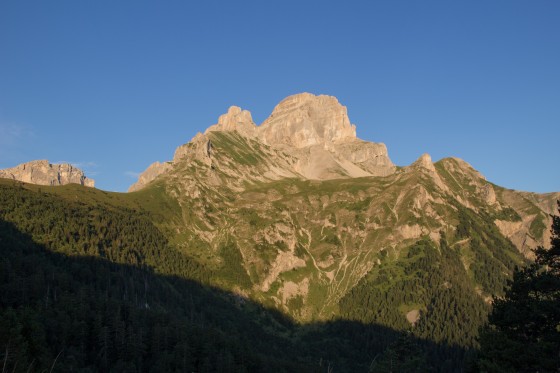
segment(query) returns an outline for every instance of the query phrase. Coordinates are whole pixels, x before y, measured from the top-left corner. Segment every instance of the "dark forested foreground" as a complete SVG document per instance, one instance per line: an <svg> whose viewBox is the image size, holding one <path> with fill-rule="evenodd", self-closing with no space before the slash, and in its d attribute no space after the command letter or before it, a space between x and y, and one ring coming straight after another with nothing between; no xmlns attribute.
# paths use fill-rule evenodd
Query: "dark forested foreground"
<svg viewBox="0 0 560 373"><path fill-rule="evenodd" d="M0 286L1 298L0 337L2 360L6 371L41 371L55 366L55 371L202 371L329 371L367 371L373 359L382 353L389 343L397 338L397 333L384 327L350 322L335 322L319 325L297 326L277 312L265 309L239 296L200 284L208 274L186 258L174 253L158 230L143 215L131 210L113 210L105 206L94 207L23 189L4 187L0 195L1 216L0 223ZM148 264L155 266L163 273L155 273ZM186 279L187 276L198 278L198 282Z"/></svg>
<svg viewBox="0 0 560 373"><path fill-rule="evenodd" d="M485 320L489 308L463 282L457 255L450 247L438 258L436 247L428 241L420 241L409 249L407 259L398 265L381 266L380 273L365 278L341 303L341 314L346 320L299 325L281 314L233 293L220 290L209 285L214 273L169 245L148 214L132 207L114 207L109 204L82 202L26 188L18 184L2 184L0 190L0 354L3 371L102 371L129 372L160 371L234 372L247 371L325 372L358 371L461 371L465 359L475 361L471 352L476 346L476 330ZM421 319L411 334L402 331L411 328L395 317L399 298L411 304L417 301L418 289L432 298L430 306L440 319ZM492 367L484 362L494 358L483 349L480 367L492 371ZM558 351L558 339L553 340L542 352ZM558 306L557 287L548 303ZM487 332L483 344L496 338ZM466 231L477 229L473 220ZM555 331L547 334L557 338L557 326ZM397 277L403 271L411 275Z"/></svg>
<svg viewBox="0 0 560 373"><path fill-rule="evenodd" d="M480 355L475 367L476 371L499 372L523 371L528 372L560 372L560 217L556 215L553 219L551 246L548 250L539 247L535 252L536 256L535 263L515 271L504 297L495 301L488 323L481 331L480 340Z"/></svg>

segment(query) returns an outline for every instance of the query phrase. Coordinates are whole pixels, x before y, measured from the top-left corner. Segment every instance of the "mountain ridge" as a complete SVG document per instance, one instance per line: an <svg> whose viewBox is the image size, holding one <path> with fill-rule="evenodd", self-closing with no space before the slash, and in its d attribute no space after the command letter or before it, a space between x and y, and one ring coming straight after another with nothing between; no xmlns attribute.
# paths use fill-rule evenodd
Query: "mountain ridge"
<svg viewBox="0 0 560 373"><path fill-rule="evenodd" d="M275 143L264 143L248 112L235 107L219 118L218 124L195 136L192 141L178 147L171 162L156 167L156 177L138 190L148 190L157 186L179 203L182 213L170 230L174 231L172 240L184 250L219 272L233 265L228 255L235 255L236 280L216 277L216 284L281 310L300 320L328 319L343 312L341 307L357 286L372 286L368 279L383 272L384 263L402 263L411 247L417 242L427 240L440 251L455 250L458 257L450 261L468 276L472 293L487 305L498 295L514 267L533 257L532 249L548 242L552 214L556 213L555 201L560 198L560 193L542 194L512 191L491 183L468 163L458 158L445 158L433 163L429 154L423 154L409 166L395 167L384 150L381 157L388 163L381 162L369 151L381 145L342 135L322 137L310 130L316 136L313 145L305 141L298 147L281 136L271 135ZM291 128L296 132L311 128L316 111L307 111L303 105L295 108L290 107L284 118L293 114L303 125L293 126L276 122L282 129ZM418 300L419 305L401 304L403 323L409 313L429 318L428 299Z"/></svg>
<svg viewBox="0 0 560 373"><path fill-rule="evenodd" d="M381 143L373 143L356 138L356 126L350 123L345 106L341 105L335 97L324 95L315 96L309 93L301 93L285 98L276 106L269 117L258 126L253 122L251 113L236 106L231 106L226 113L220 116L217 123L209 127L202 133L198 133L189 143L208 142L207 136L212 132L237 132L243 137L260 142L264 145L278 149L295 159L290 166L285 164L281 173L277 168L272 171L284 176L293 176L308 179L331 179L344 177L385 176L394 172L396 167L389 158L386 146ZM141 178L129 188L129 191L139 190L157 177L169 170L169 166L180 159L186 150L184 144L177 148L173 161L151 164L147 173L141 173Z"/></svg>
<svg viewBox="0 0 560 373"><path fill-rule="evenodd" d="M18 165L14 167L0 170L0 178L4 178L16 180L39 185L64 185L72 183L78 184L93 188L95 184L95 180L86 177L82 170L68 163L58 164L52 164L47 160L34 160Z"/></svg>
<svg viewBox="0 0 560 373"><path fill-rule="evenodd" d="M152 164L130 188L130 192L142 189L155 180L174 174L175 181L181 178L182 165L203 166L209 170L199 182L199 187L206 183L216 186L224 185L237 191L246 190L246 185L295 178L305 180L339 180L369 177L385 177L414 172L424 173L441 193L451 195L467 208L476 207L465 196L464 182L475 192L477 203L484 203L498 210L511 204L510 200L502 202L497 198L495 185L489 182L467 162L458 158L445 158L434 164L429 154L423 154L411 165L398 168L390 161L385 144L369 142L356 138L355 125L350 124L346 109L335 97L303 93L287 97L276 106L271 114L259 127L253 122L250 112L235 106L230 107L227 113L220 116L217 124L211 126L203 133L198 133L189 143L177 147L172 161ZM525 197L535 201L542 197L547 200L521 222L509 222L496 219L498 227L505 236L512 239L521 252L530 257L532 248L547 242L547 232L542 231L542 237L534 237L529 232L531 226L548 226L549 220L546 215L556 213L554 203L549 202L560 196L556 194L542 195L529 193ZM188 182L192 186L187 194L193 197L200 196L193 177ZM234 156L221 165L218 152L223 151ZM310 135L307 139L298 142L298 136L302 134ZM289 131L294 135L290 140L283 135ZM505 189L501 193L508 198L511 193ZM535 219L544 219L542 224L534 223ZM325 107L328 115L322 114L320 108ZM225 178L219 180L218 173L223 173ZM452 175L461 174L460 181ZM323 123L323 131L316 130ZM524 192L514 192L520 197ZM278 132L274 132L275 127L281 128Z"/></svg>

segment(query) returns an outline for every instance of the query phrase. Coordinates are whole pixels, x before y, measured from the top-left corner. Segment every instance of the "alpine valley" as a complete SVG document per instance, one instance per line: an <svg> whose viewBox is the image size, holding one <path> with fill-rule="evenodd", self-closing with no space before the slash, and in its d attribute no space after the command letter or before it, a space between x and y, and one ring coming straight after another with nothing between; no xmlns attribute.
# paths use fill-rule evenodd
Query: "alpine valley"
<svg viewBox="0 0 560 373"><path fill-rule="evenodd" d="M478 332L514 270L534 260L533 248L550 245L550 230L560 193L540 194L510 190L491 183L462 159L446 158L434 163L427 153L407 167L394 166L384 144L359 140L344 108L335 97L302 93L283 99L264 122L256 126L249 111L233 106L213 125L176 150L173 160L151 164L127 193L111 193L88 187L82 171L71 169L78 177L62 183L60 173L34 184L32 163L19 167L27 173L0 171L0 200L0 343L6 371L41 371L56 365L55 371L163 371L231 372L250 371L325 372L390 371L405 371L463 371L477 347ZM40 167L54 168L43 160Z"/></svg>

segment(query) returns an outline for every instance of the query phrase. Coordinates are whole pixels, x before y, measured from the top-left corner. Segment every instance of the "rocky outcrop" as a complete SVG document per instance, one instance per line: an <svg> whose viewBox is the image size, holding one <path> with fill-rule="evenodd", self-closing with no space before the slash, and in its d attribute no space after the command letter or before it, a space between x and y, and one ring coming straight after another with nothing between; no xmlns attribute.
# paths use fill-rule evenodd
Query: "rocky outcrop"
<svg viewBox="0 0 560 373"><path fill-rule="evenodd" d="M395 173L396 167L389 158L387 148L384 143L375 143L362 140L356 138L347 140L333 144L330 150L337 158L343 162L348 162L356 166L367 173L367 175L356 175L356 177L367 176L385 176Z"/></svg>
<svg viewBox="0 0 560 373"><path fill-rule="evenodd" d="M172 162L164 162L162 163L158 162L154 162L143 172L140 175L137 182L130 186L127 192L133 192L141 189L145 187L149 183L155 179L160 175L168 171L172 166Z"/></svg>
<svg viewBox="0 0 560 373"><path fill-rule="evenodd" d="M343 140L356 139L356 127L349 122L346 107L341 105L335 97L323 95L318 96L308 93L301 93L289 97L281 101L274 109L270 117L265 120L259 128L259 138L267 145L286 145L297 148L321 144L328 144Z"/></svg>
<svg viewBox="0 0 560 373"><path fill-rule="evenodd" d="M496 204L497 201L496 196L494 189L491 184L485 184L482 186L477 188L477 192L481 197L487 204L492 205Z"/></svg>
<svg viewBox="0 0 560 373"><path fill-rule="evenodd" d="M426 153L423 153L412 165L412 167L422 168L427 170L431 172L436 172L435 167L433 163L430 155Z"/></svg>
<svg viewBox="0 0 560 373"><path fill-rule="evenodd" d="M335 97L323 95L316 96L309 93L302 93L287 97L276 106L271 114L258 128L252 119L251 113L236 106L231 106L226 114L220 116L217 124L211 126L206 130L205 134L212 131L236 131L244 137L256 137L265 144L279 146L283 145L294 148L302 148L317 145L324 145L332 148L332 143L356 139L356 127L350 123L345 106L341 105Z"/></svg>
<svg viewBox="0 0 560 373"><path fill-rule="evenodd" d="M94 180L87 178L82 170L69 164L52 164L45 160L38 160L24 163L12 168L0 170L0 178L6 178L39 185L51 185L49 186L64 185L74 183L90 187L94 187Z"/></svg>
<svg viewBox="0 0 560 373"><path fill-rule="evenodd" d="M205 133L212 131L236 131L240 134L246 137L254 137L256 134L257 128L252 119L251 113L236 106L231 106L226 114L221 115L218 120L218 123L208 128Z"/></svg>
<svg viewBox="0 0 560 373"><path fill-rule="evenodd" d="M128 191L134 191L143 188L151 181L170 170L176 162L197 161L211 166L213 149L209 134L217 132L236 132L243 138L254 143L258 143L273 150L266 162L269 168L259 170L263 176L275 179L282 177L300 177L306 179L319 180L373 176L389 176L397 169L390 159L385 145L361 140L356 137L356 127L350 123L346 107L340 104L335 97L323 95L318 96L308 93L301 93L289 97L281 101L274 109L271 115L259 127L254 123L250 112L232 105L226 113L220 116L217 123L209 127L203 134L199 133L189 142L177 148L172 162L155 163L142 173L138 181ZM272 154L282 154L283 159L275 159Z"/></svg>
<svg viewBox="0 0 560 373"><path fill-rule="evenodd" d="M408 170L418 170L428 175L441 190L448 192L449 190L448 188L441 178L437 171L430 155L424 152L417 160L407 167Z"/></svg>
<svg viewBox="0 0 560 373"><path fill-rule="evenodd" d="M486 178L469 163L459 158L453 157L442 159L442 164L445 169L449 172L453 173L457 173L468 179L486 181Z"/></svg>
<svg viewBox="0 0 560 373"><path fill-rule="evenodd" d="M372 176L386 176L394 173L396 168L389 158L386 146L380 143L374 143L361 140L356 137L356 127L350 123L346 107L340 104L335 97L322 95L316 96L309 93L302 93L287 98L277 105L271 115L258 129L258 138L265 144L282 148L298 160L295 165L295 171L305 178L318 180Z"/></svg>

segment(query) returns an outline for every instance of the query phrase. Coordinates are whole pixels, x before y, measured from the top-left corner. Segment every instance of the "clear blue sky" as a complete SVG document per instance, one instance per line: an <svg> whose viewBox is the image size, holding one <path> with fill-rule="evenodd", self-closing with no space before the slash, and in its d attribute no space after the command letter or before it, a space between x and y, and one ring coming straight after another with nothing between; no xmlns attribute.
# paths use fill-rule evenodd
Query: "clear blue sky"
<svg viewBox="0 0 560 373"><path fill-rule="evenodd" d="M494 183L510 188L539 192L560 191L560 148L557 141L560 128L560 1L498 1L298 1L21 1L0 1L0 169L35 159L72 162L82 167L101 189L123 191L136 180L133 176L153 162L171 159L175 148L216 122L231 104L250 110L256 123L262 122L283 97L304 91L336 96L348 109L351 122L356 124L359 138L387 144L392 162L407 166L426 151L436 160L452 155L465 159Z"/></svg>

